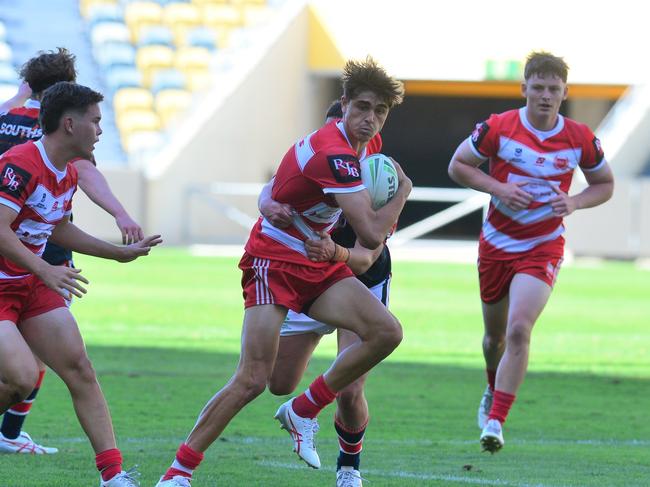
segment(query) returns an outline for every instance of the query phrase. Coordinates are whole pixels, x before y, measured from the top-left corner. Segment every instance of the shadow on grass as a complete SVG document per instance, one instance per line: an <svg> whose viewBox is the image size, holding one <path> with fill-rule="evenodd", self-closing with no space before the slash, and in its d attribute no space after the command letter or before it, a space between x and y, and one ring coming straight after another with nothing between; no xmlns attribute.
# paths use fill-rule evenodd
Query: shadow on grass
<svg viewBox="0 0 650 487"><path fill-rule="evenodd" d="M389 485L586 485L642 485L650 476L646 453L650 444L650 427L646 418L650 405L650 380L581 374L529 373L506 425L506 449L494 458L479 452L475 414L484 385L484 371L450 365L388 363L380 365L369 377L366 391L372 415L364 453L364 468L374 487ZM237 355L192 350L108 347L88 347L112 412L117 436L127 465L140 463L145 485L152 485L169 464L179 443L185 438L203 405L230 377L237 364ZM208 452L195 484L214 487L220 478L229 485L266 486L331 485L337 445L331 422L333 407L322 413L319 446L325 469L317 472L303 468L292 453L288 437L271 418L282 399L266 392L235 418L220 439ZM0 487L59 486L71 487L97 484L92 452L75 418L65 386L52 374L48 374L41 394L25 428L40 441L61 447L61 453L51 458L0 457ZM330 360L314 359L298 392L330 365Z"/></svg>

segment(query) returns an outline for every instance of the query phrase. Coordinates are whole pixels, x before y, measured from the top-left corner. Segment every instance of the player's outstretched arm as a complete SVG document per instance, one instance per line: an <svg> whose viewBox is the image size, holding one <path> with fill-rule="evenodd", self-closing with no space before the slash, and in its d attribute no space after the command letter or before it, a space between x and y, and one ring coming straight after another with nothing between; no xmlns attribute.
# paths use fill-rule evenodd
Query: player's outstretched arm
<svg viewBox="0 0 650 487"><path fill-rule="evenodd" d="M459 146L452 157L448 169L448 173L451 179L460 185L493 195L501 200L506 206L515 211L526 209L533 199L532 195L521 188L527 182L509 183L502 183L484 172L478 167L486 161L476 156L469 146L470 142L466 139Z"/></svg>
<svg viewBox="0 0 650 487"><path fill-rule="evenodd" d="M315 262L334 261L344 261L356 275L360 275L366 272L378 258L383 249L383 244L373 250L368 249L360 245L357 240L354 248L345 248L335 243L327 232L317 232L321 238L317 240L308 239L305 243L305 248L309 259Z"/></svg>
<svg viewBox="0 0 650 487"><path fill-rule="evenodd" d="M412 188L412 182L405 174L398 163L393 161L398 174L398 189L393 198L385 205L377 210L372 209L369 193L365 191L359 191L351 193L338 193L334 195L348 222L352 227L361 246L373 250L382 245L394 224L398 219Z"/></svg>
<svg viewBox="0 0 650 487"><path fill-rule="evenodd" d="M28 83L23 81L19 87L17 93L11 98L0 104L0 114L5 113L14 108L20 107L24 105L24 104L31 95L32 91Z"/></svg>
<svg viewBox="0 0 650 487"><path fill-rule="evenodd" d="M64 297L69 298L71 293L78 297L82 297L87 290L78 282L89 283L81 274L79 269L74 269L64 266L52 266L26 248L18 238L10 226L17 216L15 210L0 204L0 254L24 269L37 276L49 287Z"/></svg>
<svg viewBox="0 0 650 487"><path fill-rule="evenodd" d="M258 199L258 207L262 215L274 226L278 228L287 228L292 222L292 210L290 205L280 203L272 199L272 190L275 177L274 177L264 186Z"/></svg>
<svg viewBox="0 0 650 487"><path fill-rule="evenodd" d="M75 167L78 172L78 185L93 202L115 218L116 223L122 235L122 244L128 244L138 242L144 238L143 232L140 226L133 220L120 202L111 190L105 177L90 160L81 159L74 162Z"/></svg>
<svg viewBox="0 0 650 487"><path fill-rule="evenodd" d="M124 246L115 245L92 236L83 231L66 219L56 226L50 238L51 241L67 249L80 253L97 257L115 260L119 262L129 262L139 257L147 255L153 246L163 243L160 235L149 236L138 242Z"/></svg>

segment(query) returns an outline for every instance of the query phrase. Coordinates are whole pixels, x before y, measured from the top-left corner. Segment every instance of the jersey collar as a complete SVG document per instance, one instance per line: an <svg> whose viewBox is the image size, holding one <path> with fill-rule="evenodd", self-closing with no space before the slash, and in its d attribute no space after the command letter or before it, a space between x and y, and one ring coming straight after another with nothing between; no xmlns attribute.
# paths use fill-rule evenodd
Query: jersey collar
<svg viewBox="0 0 650 487"><path fill-rule="evenodd" d="M24 107L30 109L39 109L40 111L41 105L40 101L32 99L28 99L24 104Z"/></svg>
<svg viewBox="0 0 650 487"><path fill-rule="evenodd" d="M558 114L558 120L554 128L548 131L543 131L539 130L532 126L528 120L526 115L527 111L527 107L525 106L519 109L519 115L521 122L527 130L534 134L541 142L557 134L563 130L564 126L564 117L560 114Z"/></svg>
<svg viewBox="0 0 650 487"><path fill-rule="evenodd" d="M67 167L62 171L58 170L52 163L49 159L47 155L41 140L39 140L34 143L38 149L42 159L45 165L56 177L58 183L66 176L67 172Z"/></svg>

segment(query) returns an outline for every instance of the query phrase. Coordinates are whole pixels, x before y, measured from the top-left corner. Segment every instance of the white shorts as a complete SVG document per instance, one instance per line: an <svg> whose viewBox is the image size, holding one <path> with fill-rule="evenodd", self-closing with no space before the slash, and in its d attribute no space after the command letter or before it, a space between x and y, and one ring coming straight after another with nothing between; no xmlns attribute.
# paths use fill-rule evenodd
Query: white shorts
<svg viewBox="0 0 650 487"><path fill-rule="evenodd" d="M312 319L306 315L289 310L284 322L281 327L280 336L289 336L309 333L313 333L323 335L332 333L336 328L318 321ZM368 289L388 308L388 302L390 283L391 278L389 276L387 279Z"/></svg>

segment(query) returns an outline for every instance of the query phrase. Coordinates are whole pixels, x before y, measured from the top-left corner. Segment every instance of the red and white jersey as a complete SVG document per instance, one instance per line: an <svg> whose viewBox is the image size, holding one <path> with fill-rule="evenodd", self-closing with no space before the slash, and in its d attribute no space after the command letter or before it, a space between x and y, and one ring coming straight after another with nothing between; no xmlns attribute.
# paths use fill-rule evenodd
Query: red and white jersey
<svg viewBox="0 0 650 487"><path fill-rule="evenodd" d="M526 118L526 107L519 109L493 115L486 121L477 125L469 140L472 149L476 156L485 159L489 158L489 174L500 182L526 182L522 189L535 196L528 208L520 211L514 211L508 208L496 197L492 197L487 217L482 228L479 251L481 255L497 259L513 258L513 253L526 252L545 242L555 242L552 250L562 254L564 240L560 237L564 231L562 218L554 215L549 201L556 196L552 186L568 193L576 166L584 172L596 171L606 163L600 142L587 126L560 115L554 129L547 131L536 130Z"/></svg>
<svg viewBox="0 0 650 487"><path fill-rule="evenodd" d="M291 147L282 160L276 174L271 197L276 201L290 205L296 212L293 225L284 229L277 229L262 216L254 226L245 247L246 251L253 256L277 260L314 267L328 267L330 262L313 263L307 258L303 243L307 238L314 237L318 231L331 231L342 213L333 195L361 191L366 187L362 184L359 160L381 149L381 139L379 134L369 142L364 150L358 155L352 147L345 132L343 121L338 121L329 123L304 138Z"/></svg>
<svg viewBox="0 0 650 487"><path fill-rule="evenodd" d="M71 213L73 195L77 186L77 172L73 165L68 164L64 171L59 171L48 158L41 141L25 143L14 147L0 156L0 204L15 210L18 214L11 227L23 244L35 254L40 256L50 235L55 226ZM0 280L24 277L30 273L0 255Z"/></svg>

